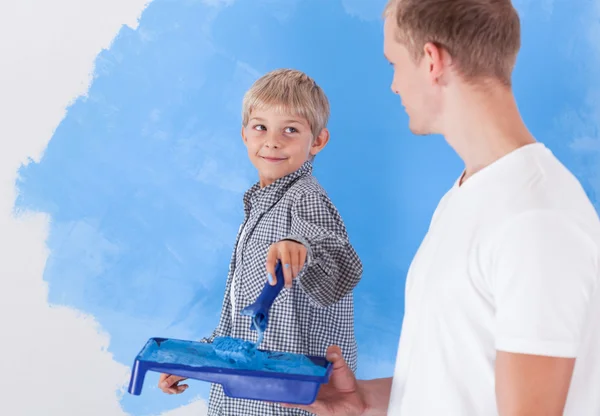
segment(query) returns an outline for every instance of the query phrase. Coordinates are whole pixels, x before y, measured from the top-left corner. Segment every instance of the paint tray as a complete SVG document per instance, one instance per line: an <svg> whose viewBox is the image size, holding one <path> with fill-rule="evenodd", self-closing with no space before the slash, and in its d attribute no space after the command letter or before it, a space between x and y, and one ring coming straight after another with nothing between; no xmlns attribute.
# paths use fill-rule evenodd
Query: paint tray
<svg viewBox="0 0 600 416"><path fill-rule="evenodd" d="M137 356L133 367L128 392L134 395L140 395L146 373L150 371L160 372L222 385L225 395L234 398L307 405L314 402L321 384L327 384L332 370L331 364L323 357L297 356L303 360L308 359L314 364L314 372L304 370L303 374L295 368L286 368L286 362L278 362L279 357L292 355L262 350L255 350L266 357L276 365L258 370L249 368L240 368L234 357L236 351L228 353L233 355L228 357L215 351L213 344L164 338L151 338ZM216 354L221 356L211 364L210 358Z"/></svg>

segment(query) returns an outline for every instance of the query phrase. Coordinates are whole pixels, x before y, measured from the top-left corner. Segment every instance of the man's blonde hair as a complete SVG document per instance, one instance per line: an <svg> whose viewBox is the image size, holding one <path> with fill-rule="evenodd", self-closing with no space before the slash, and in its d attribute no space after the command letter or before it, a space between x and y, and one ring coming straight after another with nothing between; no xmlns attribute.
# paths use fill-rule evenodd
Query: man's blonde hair
<svg viewBox="0 0 600 416"><path fill-rule="evenodd" d="M520 19L510 0L389 0L384 12L384 18L393 16L397 24L397 40L407 47L414 60L418 62L423 57L425 44L431 42L444 49L451 55L458 71L467 82L494 78L507 86L511 86L511 76L521 44L520 33Z"/></svg>
<svg viewBox="0 0 600 416"><path fill-rule="evenodd" d="M330 114L329 102L323 91L312 78L300 71L291 69L279 69L270 72L258 79L246 93L243 99L242 112L242 126L247 126L252 111L257 110L274 109L283 113L288 113L306 119L310 126L313 136L316 137L327 125Z"/></svg>

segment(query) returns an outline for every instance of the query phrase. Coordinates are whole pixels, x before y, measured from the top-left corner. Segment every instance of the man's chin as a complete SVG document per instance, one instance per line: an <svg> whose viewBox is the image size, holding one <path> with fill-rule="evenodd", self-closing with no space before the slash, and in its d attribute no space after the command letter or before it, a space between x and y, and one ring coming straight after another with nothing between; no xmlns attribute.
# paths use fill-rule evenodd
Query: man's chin
<svg viewBox="0 0 600 416"><path fill-rule="evenodd" d="M409 121L408 129L415 135L420 136L424 136L432 134L432 132L428 129L423 126L416 123L412 122Z"/></svg>

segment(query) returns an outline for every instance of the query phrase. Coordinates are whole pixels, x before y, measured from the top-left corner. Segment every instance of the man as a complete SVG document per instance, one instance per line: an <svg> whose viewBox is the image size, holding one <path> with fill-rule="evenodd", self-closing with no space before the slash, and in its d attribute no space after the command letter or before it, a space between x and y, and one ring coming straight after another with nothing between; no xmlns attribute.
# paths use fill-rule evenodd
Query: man
<svg viewBox="0 0 600 416"><path fill-rule="evenodd" d="M600 415L600 293L599 287L600 221L578 181L543 144L536 142L520 117L511 88L511 74L520 45L520 20L509 0L390 0L384 15L384 53L394 68L393 92L399 95L410 120L410 130L417 135L440 133L464 161L465 171L437 206L428 231L410 267L406 284L406 307L394 378L357 381L334 345L327 352L335 368L330 383L322 387L315 404L303 408L319 415L442 415L447 416L492 415L564 415L573 416Z"/></svg>

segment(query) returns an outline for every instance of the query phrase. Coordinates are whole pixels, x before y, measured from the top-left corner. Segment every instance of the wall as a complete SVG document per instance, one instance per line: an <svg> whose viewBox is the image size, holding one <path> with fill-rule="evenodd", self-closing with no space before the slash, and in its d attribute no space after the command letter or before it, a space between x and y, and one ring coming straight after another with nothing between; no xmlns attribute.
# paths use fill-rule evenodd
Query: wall
<svg viewBox="0 0 600 416"><path fill-rule="evenodd" d="M397 98L390 93L391 69L383 59L381 13L385 0L153 0L53 1L31 0L0 4L0 115L0 323L2 343L0 391L11 393L2 401L4 415L200 415L206 412L207 385L196 383L182 396L166 396L155 388L156 376L149 376L142 397L131 397L123 392L133 358L148 336L168 336L193 339L209 334L217 323L231 248L242 215L241 194L256 179L239 137L241 95L262 73L278 67L294 67L310 73L328 93L332 105L331 144L316 160L315 172L342 213L352 239L366 267L356 298L357 329L360 351L360 377L391 375L402 317L404 276L438 199L461 172L459 160L439 137L412 137ZM523 20L523 46L515 74L515 90L525 119L538 139L546 143L580 178L595 203L599 185L599 113L600 84L597 78L600 2L515 1Z"/></svg>

